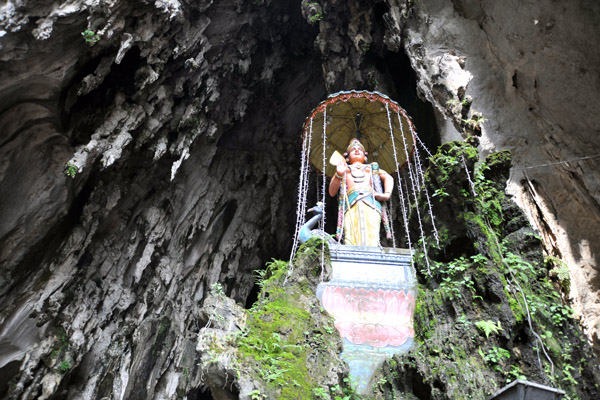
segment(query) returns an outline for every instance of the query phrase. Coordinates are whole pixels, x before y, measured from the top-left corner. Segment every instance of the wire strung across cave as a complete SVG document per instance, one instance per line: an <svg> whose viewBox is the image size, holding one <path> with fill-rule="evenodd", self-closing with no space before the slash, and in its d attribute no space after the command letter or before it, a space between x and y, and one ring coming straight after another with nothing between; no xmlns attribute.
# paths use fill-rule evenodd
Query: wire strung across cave
<svg viewBox="0 0 600 400"><path fill-rule="evenodd" d="M511 168L512 171L523 170L552 166L562 164L564 164L576 161L580 161L590 159L599 158L600 154L595 155L587 156L586 156L563 161L560 161L542 164L532 166L518 167Z"/></svg>

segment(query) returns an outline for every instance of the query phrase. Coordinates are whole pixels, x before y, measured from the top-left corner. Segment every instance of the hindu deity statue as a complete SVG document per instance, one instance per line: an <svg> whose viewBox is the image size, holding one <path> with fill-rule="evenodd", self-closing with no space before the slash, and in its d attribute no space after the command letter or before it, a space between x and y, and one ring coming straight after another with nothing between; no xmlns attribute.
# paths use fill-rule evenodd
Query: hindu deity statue
<svg viewBox="0 0 600 400"><path fill-rule="evenodd" d="M382 203L389 200L393 189L394 182L393 177L379 167L377 163L368 163L367 154L364 147L359 139L352 139L344 155L346 159L340 159L336 166L336 172L329 186L329 195L334 196L340 193L340 216L338 220L338 230L337 234L338 240L343 232L345 245L380 247L379 239L381 222L383 217L386 233L389 233L389 224Z"/></svg>

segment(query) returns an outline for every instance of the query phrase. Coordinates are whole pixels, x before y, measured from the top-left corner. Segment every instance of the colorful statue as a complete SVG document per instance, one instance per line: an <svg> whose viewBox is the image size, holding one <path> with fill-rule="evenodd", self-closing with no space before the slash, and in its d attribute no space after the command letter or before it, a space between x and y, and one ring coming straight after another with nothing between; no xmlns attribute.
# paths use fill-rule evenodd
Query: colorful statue
<svg viewBox="0 0 600 400"><path fill-rule="evenodd" d="M351 139L346 154L346 161L340 159L336 166L336 173L332 179L329 188L329 195L334 196L340 192L340 214L338 220L338 231L336 236L339 240L343 231L345 245L366 246L376 247L380 245L379 236L381 222L383 217L386 230L389 238L389 226L385 210L381 203L389 200L393 189L394 181L392 176L380 169L377 163L367 164L367 154L364 147L358 139Z"/></svg>

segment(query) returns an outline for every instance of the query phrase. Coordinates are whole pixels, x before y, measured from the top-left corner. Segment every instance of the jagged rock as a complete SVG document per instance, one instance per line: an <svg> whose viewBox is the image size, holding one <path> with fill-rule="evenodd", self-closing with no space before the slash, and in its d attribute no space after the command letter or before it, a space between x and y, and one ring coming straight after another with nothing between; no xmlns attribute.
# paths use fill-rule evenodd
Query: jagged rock
<svg viewBox="0 0 600 400"><path fill-rule="evenodd" d="M569 267L573 283L570 295L586 329L587 336L594 341L596 351L600 350L598 284L598 263L600 228L600 180L598 176L600 158L595 150L600 147L598 129L600 118L594 108L599 100L600 74L596 73L600 64L600 54L588 50L598 45L600 7L590 2L557 4L550 0L512 6L483 0L425 0L414 3L414 17L403 23L404 47L417 74L419 94L435 104L442 142L457 139L456 129L465 130L464 134L481 134L480 144L484 154L501 149L512 150L514 167L508 186L516 201L541 233L547 254L562 258ZM472 121L468 116L459 116L446 102L461 99L445 98L439 94L444 92L434 85L441 78L428 66L431 62L450 52L463 61L465 73L473 75L465 93L473 98L473 107L484 116L485 121L480 127L457 120ZM587 157L595 157L570 163L548 164ZM583 29L575 31L571 28L575 20ZM446 116L452 117L452 124L447 123Z"/></svg>
<svg viewBox="0 0 600 400"><path fill-rule="evenodd" d="M199 330L197 349L201 354L202 381L208 386L215 399L234 399L249 400L257 398L300 399L311 398L318 393L319 398L328 399L342 395L344 390L348 391L348 367L340 358L341 340L333 324L333 320L323 309L315 296L316 288L322 276L328 276L331 267L327 256L324 260L326 264L321 266L321 244L319 240L311 239L300 248L292 266L282 262L272 262L261 279L262 288L257 303L248 311L244 310L222 294L209 296L201 312L210 316L210 321L216 321Z"/></svg>
<svg viewBox="0 0 600 400"><path fill-rule="evenodd" d="M253 271L273 257L286 258L292 243L300 128L307 112L332 91L363 88L379 90L400 101L412 117L428 147L458 136L473 112L480 112L487 120L470 142L480 141L483 152L510 147L514 155L510 190L538 227L548 255L565 259L571 271L571 293L589 336L598 341L597 270L599 211L598 157L547 168L520 170L515 168L586 156L597 147L598 53L588 50L596 47L598 5L590 3L540 1L507 8L485 0L393 0L373 2L318 1L323 19L311 25L303 16L300 2L222 0L218 1L67 1L7 0L0 8L0 327L0 396L11 398L65 397L174 398L199 396L200 374L194 349L196 333L206 321L196 311L213 283L221 282L226 294L240 303L252 300ZM504 228L507 233L520 231L523 217L516 213ZM472 74L468 87L449 84L455 74L463 79ZM445 106L452 91L461 100L460 109ZM429 75L428 65L437 65L440 75ZM472 96L468 110L461 102Z"/></svg>

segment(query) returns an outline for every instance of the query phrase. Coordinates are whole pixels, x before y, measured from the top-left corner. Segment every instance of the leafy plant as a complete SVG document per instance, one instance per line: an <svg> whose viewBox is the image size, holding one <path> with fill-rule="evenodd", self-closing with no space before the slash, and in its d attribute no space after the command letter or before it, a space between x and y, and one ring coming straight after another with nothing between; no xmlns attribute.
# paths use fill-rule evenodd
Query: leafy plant
<svg viewBox="0 0 600 400"><path fill-rule="evenodd" d="M474 295L476 291L475 292L474 282L472 277L468 270L471 266L471 261L463 257L459 257L447 263L433 262L431 268L433 274L437 276L440 282L439 284L442 294L450 300L452 300L463 297L464 290L467 289ZM474 298L478 297L480 296L474 296Z"/></svg>
<svg viewBox="0 0 600 400"><path fill-rule="evenodd" d="M469 119L462 119L462 122L468 125L470 125L476 128L479 128L483 123L487 122L487 119L482 117L478 118L472 117Z"/></svg>
<svg viewBox="0 0 600 400"><path fill-rule="evenodd" d="M310 8L314 8L316 10L315 14L311 15L308 19L309 23L313 24L323 19L323 13L321 7L319 3L313 2L314 3L309 3L306 5Z"/></svg>
<svg viewBox="0 0 600 400"><path fill-rule="evenodd" d="M313 393L317 399L319 399L328 400L329 398L328 392L323 388L321 387L315 387L317 388L313 388Z"/></svg>
<svg viewBox="0 0 600 400"><path fill-rule="evenodd" d="M63 373L67 371L71 368L71 364L68 360L64 360L59 364L59 368Z"/></svg>
<svg viewBox="0 0 600 400"><path fill-rule="evenodd" d="M250 395L251 400L261 400L267 397L261 393L259 390L254 390L248 393L249 397Z"/></svg>
<svg viewBox="0 0 600 400"><path fill-rule="evenodd" d="M489 320L482 321L484 320L475 322L476 327L485 333L487 339L488 338L489 338L490 333L498 334L498 333L504 329L502 329L500 321L495 322L490 320Z"/></svg>
<svg viewBox="0 0 600 400"><path fill-rule="evenodd" d="M441 203L445 197L449 197L449 193L446 192L444 188L439 188L437 189L436 189L432 196L433 197L439 197Z"/></svg>
<svg viewBox="0 0 600 400"><path fill-rule="evenodd" d="M70 177L73 178L75 177L78 171L78 167L70 162L69 162L65 165L65 169L64 171L65 175Z"/></svg>
<svg viewBox="0 0 600 400"><path fill-rule="evenodd" d="M352 388L356 385L350 379L346 377L343 381L346 386L342 387L338 384L330 387L330 390L333 395L333 400L351 400L355 399L355 400L359 399L354 392Z"/></svg>
<svg viewBox="0 0 600 400"><path fill-rule="evenodd" d="M383 376L379 378L376 383L377 386L383 386L388 383L387 377Z"/></svg>
<svg viewBox="0 0 600 400"><path fill-rule="evenodd" d="M551 268L549 272L550 277L557 280L564 293L568 293L570 289L570 276L568 267L566 263L557 257L549 256L544 257L544 262L547 268Z"/></svg>
<svg viewBox="0 0 600 400"><path fill-rule="evenodd" d="M478 352L485 362L493 366L493 369L498 372L502 372L500 365L504 360L508 360L510 357L510 352L505 349L497 347L493 347L486 352L488 353L484 353L479 347Z"/></svg>
<svg viewBox="0 0 600 400"><path fill-rule="evenodd" d="M573 317L574 311L571 307L558 304L551 304L549 308L550 313L552 320L555 325L561 325L565 323Z"/></svg>
<svg viewBox="0 0 600 400"><path fill-rule="evenodd" d="M210 286L210 291L212 295L226 296L225 295L225 294L222 286L218 281Z"/></svg>
<svg viewBox="0 0 600 400"><path fill-rule="evenodd" d="M84 40L89 46L93 46L100 40L101 36L101 34L96 32L97 31L90 30L88 29L81 33L82 36Z"/></svg>
<svg viewBox="0 0 600 400"><path fill-rule="evenodd" d="M512 273L516 275L522 282L529 283L529 277L535 277L536 272L532 264L522 259L520 256L510 252L509 252L504 255L504 260Z"/></svg>
<svg viewBox="0 0 600 400"><path fill-rule="evenodd" d="M465 314L463 313L461 316L456 319L456 322L461 324L465 328L469 328L472 324L471 320L470 322L469 320Z"/></svg>
<svg viewBox="0 0 600 400"><path fill-rule="evenodd" d="M515 365L510 365L510 370L508 374L509 376L509 380L526 380L527 378L522 372L519 366Z"/></svg>
<svg viewBox="0 0 600 400"><path fill-rule="evenodd" d="M309 22L311 23L315 23L323 19L322 11L321 13L320 11L315 14L309 17Z"/></svg>
<svg viewBox="0 0 600 400"><path fill-rule="evenodd" d="M578 385L579 383L575 380L570 372L570 371L575 369L572 365L568 364L567 364L563 367L562 371L564 375L563 380L564 381L573 385Z"/></svg>

